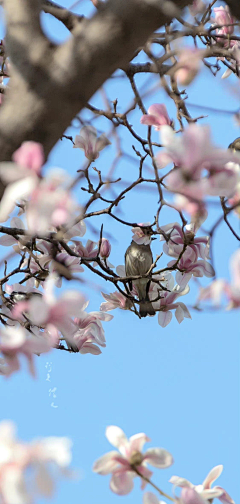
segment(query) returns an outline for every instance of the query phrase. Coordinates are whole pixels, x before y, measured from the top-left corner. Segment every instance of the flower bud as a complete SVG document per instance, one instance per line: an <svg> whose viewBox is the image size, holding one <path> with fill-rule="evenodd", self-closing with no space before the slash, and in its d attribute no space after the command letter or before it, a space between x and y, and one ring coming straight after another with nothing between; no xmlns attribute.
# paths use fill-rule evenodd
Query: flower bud
<svg viewBox="0 0 240 504"><path fill-rule="evenodd" d="M111 250L111 246L110 243L106 238L102 238L100 249L100 256L104 259L108 258L110 254Z"/></svg>

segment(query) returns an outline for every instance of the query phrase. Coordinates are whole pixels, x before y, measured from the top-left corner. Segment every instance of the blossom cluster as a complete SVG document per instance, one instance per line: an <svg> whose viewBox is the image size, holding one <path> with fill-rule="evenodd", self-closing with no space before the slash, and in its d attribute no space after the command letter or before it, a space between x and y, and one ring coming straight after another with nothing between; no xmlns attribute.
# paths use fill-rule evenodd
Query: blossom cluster
<svg viewBox="0 0 240 504"><path fill-rule="evenodd" d="M141 484L141 489L144 490L147 484L151 485L163 495L179 504L205 504L217 497L224 504L234 504L233 500L227 492L220 486L211 487L214 482L221 474L223 469L223 465L218 465L211 470L201 485L195 485L184 478L176 476L172 476L169 481L173 484L174 499L161 491L156 485L151 483L152 472L148 469L147 464L159 469L165 469L171 467L174 462L172 455L166 450L162 448L149 448L142 454L142 450L145 443L151 441L145 433L135 434L128 439L121 428L112 425L106 428L106 436L108 440L119 451L110 451L98 459L94 464L93 471L101 475L106 475L111 474L110 489L115 493L119 495L124 495L128 494L133 490L134 484L133 479L140 476ZM146 492L143 497L143 504L160 504L157 496L151 492ZM180 499L175 494L176 487L181 487L181 492Z"/></svg>
<svg viewBox="0 0 240 504"><path fill-rule="evenodd" d="M58 475L65 477L69 474L70 476L69 466L71 462L71 442L68 438L62 437L48 437L34 440L28 443L21 441L16 438L16 429L14 424L10 421L1 421L0 426L0 501L6 504L23 504L32 503L39 497L52 498L55 488L55 480Z"/></svg>

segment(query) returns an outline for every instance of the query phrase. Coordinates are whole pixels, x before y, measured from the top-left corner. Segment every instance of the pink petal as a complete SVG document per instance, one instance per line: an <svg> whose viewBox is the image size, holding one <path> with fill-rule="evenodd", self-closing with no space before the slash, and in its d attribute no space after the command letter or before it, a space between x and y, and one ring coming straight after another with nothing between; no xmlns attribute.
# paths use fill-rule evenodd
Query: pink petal
<svg viewBox="0 0 240 504"><path fill-rule="evenodd" d="M118 461L117 463L114 457L120 456L119 455L117 451L112 451L107 453L101 457L97 460L95 462L93 466L93 471L99 474L104 475L111 473L114 469L115 471L119 465Z"/></svg>
<svg viewBox="0 0 240 504"><path fill-rule="evenodd" d="M25 167L33 171L39 175L42 167L44 163L44 153L42 145L38 143L31 141L27 141L22 144L20 148L15 151L13 155L13 160L18 164L23 167Z"/></svg>
<svg viewBox="0 0 240 504"><path fill-rule="evenodd" d="M101 134L103 135L100 135L96 142L96 151L98 151L98 152L102 150L107 146L111 144L111 143L108 139L105 134Z"/></svg>
<svg viewBox="0 0 240 504"><path fill-rule="evenodd" d="M144 460L149 463L155 467L160 468L165 468L170 467L173 463L173 458L171 454L167 451L165 449L159 448L151 448L146 451L146 452L144 456Z"/></svg>
<svg viewBox="0 0 240 504"><path fill-rule="evenodd" d="M102 353L100 349L97 345L90 343L85 343L79 351L82 354L89 354L87 353L94 355L98 355Z"/></svg>
<svg viewBox="0 0 240 504"><path fill-rule="evenodd" d="M110 483L110 487L113 492L119 495L126 495L126 494L130 493L134 486L133 479L136 475L132 472L128 471L127 472L123 471L125 472L121 472L115 473L113 474Z"/></svg>
<svg viewBox="0 0 240 504"><path fill-rule="evenodd" d="M184 478L183 478L176 476L172 476L169 481L171 483L176 487L185 487L192 488L193 486L193 484Z"/></svg>
<svg viewBox="0 0 240 504"><path fill-rule="evenodd" d="M233 500L227 492L223 488L219 487L215 487L215 488L223 491L222 495L218 497L220 501L224 504L235 504L234 500Z"/></svg>
<svg viewBox="0 0 240 504"><path fill-rule="evenodd" d="M179 324L184 320L184 314L182 309L180 305L179 304L175 312L175 316Z"/></svg>
<svg viewBox="0 0 240 504"><path fill-rule="evenodd" d="M143 496L143 504L159 504L159 500L156 495L151 492L145 492L145 494Z"/></svg>
<svg viewBox="0 0 240 504"><path fill-rule="evenodd" d="M220 476L223 470L223 465L217 465L219 466L215 466L208 474L206 478L203 483L203 488L205 489L209 489L214 481Z"/></svg>
<svg viewBox="0 0 240 504"><path fill-rule="evenodd" d="M156 126L158 125L158 121L156 117L156 116L150 114L146 114L141 117L140 122L142 124L152 126Z"/></svg>
<svg viewBox="0 0 240 504"><path fill-rule="evenodd" d="M168 154L164 152L161 152L157 154L156 159L158 169L161 169L165 167L170 163L172 163L172 159Z"/></svg>
<svg viewBox="0 0 240 504"><path fill-rule="evenodd" d="M202 498L198 492L197 492L192 488L190 488L184 487L181 492L181 501L185 504L206 504L206 501Z"/></svg>
<svg viewBox="0 0 240 504"><path fill-rule="evenodd" d="M158 322L160 326L164 328L165 327L169 324L172 319L172 313L169 311L160 311L158 315Z"/></svg>
<svg viewBox="0 0 240 504"><path fill-rule="evenodd" d="M4 235L0 237L0 245L4 246L8 246L15 245L17 241L13 236L9 235Z"/></svg>
<svg viewBox="0 0 240 504"><path fill-rule="evenodd" d="M131 454L134 450L135 451L141 452L143 447L145 443L151 441L149 437L145 434L144 433L140 433L134 435L129 438L130 447L129 448Z"/></svg>

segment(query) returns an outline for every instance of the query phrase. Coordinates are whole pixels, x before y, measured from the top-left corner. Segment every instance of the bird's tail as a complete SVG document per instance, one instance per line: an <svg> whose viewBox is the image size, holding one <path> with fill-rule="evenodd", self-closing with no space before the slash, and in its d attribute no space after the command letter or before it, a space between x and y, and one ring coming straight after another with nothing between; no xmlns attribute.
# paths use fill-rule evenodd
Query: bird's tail
<svg viewBox="0 0 240 504"><path fill-rule="evenodd" d="M141 317L146 317L147 315L154 316L155 314L155 310L154 310L152 305L148 297L147 299L143 300L140 302L140 306L139 313Z"/></svg>

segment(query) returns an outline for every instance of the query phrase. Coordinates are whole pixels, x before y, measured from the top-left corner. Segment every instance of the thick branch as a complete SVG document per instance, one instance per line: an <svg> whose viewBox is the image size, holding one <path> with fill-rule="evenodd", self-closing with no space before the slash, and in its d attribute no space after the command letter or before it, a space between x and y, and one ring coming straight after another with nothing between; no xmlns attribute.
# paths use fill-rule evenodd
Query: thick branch
<svg viewBox="0 0 240 504"><path fill-rule="evenodd" d="M60 47L56 48L51 47L49 42L42 38L40 46L33 47L32 28L24 34L24 43L14 33L12 6L20 9L20 4L27 4L30 14L39 2L31 0L6 0L7 20L8 26L7 49L15 71L11 79L11 86L6 94L6 100L1 110L0 125L0 160L9 160L13 152L24 140L34 140L42 143L47 155L75 116L87 103L90 98L117 68L126 66L138 48L144 45L151 33L163 25L176 14L177 7L181 8L188 4L190 0L175 0L175 3L162 0L110 0L89 20L84 20L73 31L73 37ZM37 25L36 15L30 21ZM24 44L28 39L28 45Z"/></svg>
<svg viewBox="0 0 240 504"><path fill-rule="evenodd" d="M228 5L230 9L232 14L239 20L240 20L240 4L239 0L226 0L226 2Z"/></svg>
<svg viewBox="0 0 240 504"><path fill-rule="evenodd" d="M72 31L76 25L77 24L82 20L84 16L81 16L73 13L67 9L60 6L54 2L49 0L43 0L42 9L45 13L51 14L53 16L65 25L68 30L72 32Z"/></svg>

